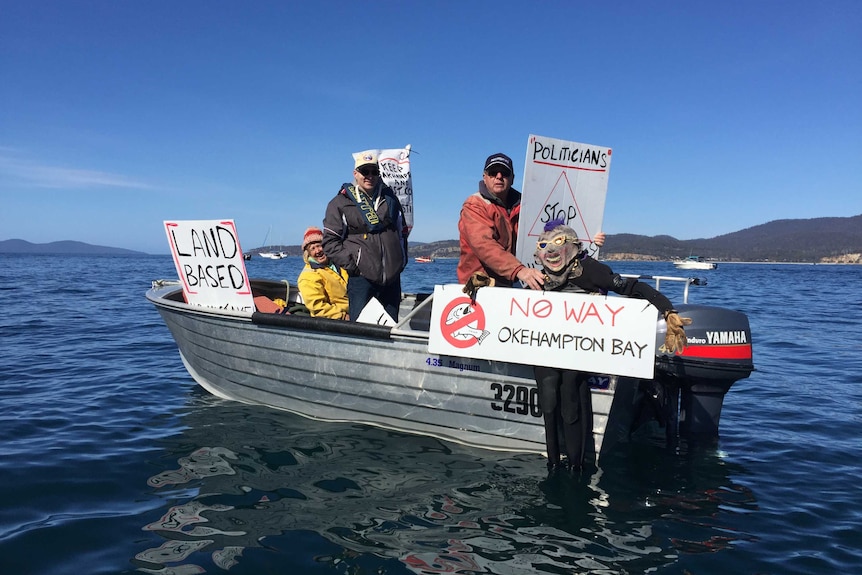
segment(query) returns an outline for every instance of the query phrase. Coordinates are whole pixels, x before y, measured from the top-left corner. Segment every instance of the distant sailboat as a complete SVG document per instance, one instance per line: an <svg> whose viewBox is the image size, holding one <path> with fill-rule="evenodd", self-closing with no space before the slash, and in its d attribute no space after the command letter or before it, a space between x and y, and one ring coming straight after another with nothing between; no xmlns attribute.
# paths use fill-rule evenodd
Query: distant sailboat
<svg viewBox="0 0 862 575"><path fill-rule="evenodd" d="M271 250L257 252L259 256L268 259L281 259L288 255L284 252L275 252ZM265 237L262 247L266 247L268 246L267 242L272 228L272 226L270 226Z"/></svg>

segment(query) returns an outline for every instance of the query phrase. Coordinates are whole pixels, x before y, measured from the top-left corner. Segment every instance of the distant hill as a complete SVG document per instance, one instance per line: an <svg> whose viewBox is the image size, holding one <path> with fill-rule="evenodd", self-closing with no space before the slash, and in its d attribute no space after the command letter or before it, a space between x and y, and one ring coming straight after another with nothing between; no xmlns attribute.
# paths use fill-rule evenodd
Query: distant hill
<svg viewBox="0 0 862 575"><path fill-rule="evenodd" d="M728 234L706 239L680 240L668 235L648 236L629 234L609 234L600 256L609 260L647 260L668 261L693 255L720 261L829 262L862 263L862 216L777 220ZM143 255L143 252L88 244L75 241L62 241L40 244L35 244L19 239L0 241L0 253L41 254L128 255ZM458 240L444 240L435 242L410 244L410 257L457 258L459 254ZM302 256L300 245L279 245L252 249L248 252L254 254L264 250L283 251L292 256Z"/></svg>
<svg viewBox="0 0 862 575"><path fill-rule="evenodd" d="M680 240L668 235L648 236L629 234L609 234L600 254L603 259L616 260L626 259L668 261L689 256L693 254L720 261L831 262L862 263L862 214L851 217L777 220L728 234L706 239ZM458 257L459 249L457 239L411 246L410 257L422 256L442 258L449 257Z"/></svg>
<svg viewBox="0 0 862 575"><path fill-rule="evenodd" d="M0 241L0 253L15 254L46 254L69 255L145 255L144 252L118 248L94 245L76 241L60 241L38 244L19 239Z"/></svg>

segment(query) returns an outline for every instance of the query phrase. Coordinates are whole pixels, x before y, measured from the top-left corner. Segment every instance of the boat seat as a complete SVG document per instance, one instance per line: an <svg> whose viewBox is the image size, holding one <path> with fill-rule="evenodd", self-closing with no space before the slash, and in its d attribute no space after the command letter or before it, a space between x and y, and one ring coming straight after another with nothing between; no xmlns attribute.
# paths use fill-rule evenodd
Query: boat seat
<svg viewBox="0 0 862 575"><path fill-rule="evenodd" d="M290 283L286 280L277 281L251 278L251 294L256 297L261 295L273 299L282 299L287 302L296 301L290 298L290 292L296 290L291 290Z"/></svg>
<svg viewBox="0 0 862 575"><path fill-rule="evenodd" d="M409 324L411 329L419 331L430 331L430 322L432 307L428 305L411 318ZM415 301L412 309L414 309L421 303L433 294L427 293L417 293L415 296Z"/></svg>

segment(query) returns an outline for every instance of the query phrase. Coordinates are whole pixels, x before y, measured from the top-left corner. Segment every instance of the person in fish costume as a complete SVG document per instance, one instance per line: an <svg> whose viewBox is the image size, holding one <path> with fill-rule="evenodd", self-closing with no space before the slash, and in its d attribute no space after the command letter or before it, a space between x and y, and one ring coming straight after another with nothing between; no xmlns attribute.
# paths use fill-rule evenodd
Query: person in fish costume
<svg viewBox="0 0 862 575"><path fill-rule="evenodd" d="M543 233L539 236L535 253L536 262L542 266L544 281L541 289L550 291L581 292L606 294L612 292L625 296L647 300L659 310L667 325L667 335L661 350L671 354L682 353L686 344L685 325L691 324L691 318L681 318L667 297L649 285L632 278L624 278L603 263L593 258L585 251L575 231L561 220L552 220L545 225ZM583 467L587 442L592 436L592 415L591 394L588 382L589 375L573 370L535 365L534 371L539 393L539 400L544 420L549 470L553 472L561 468L576 471ZM560 443L558 433L560 427L563 431L567 461L561 462Z"/></svg>

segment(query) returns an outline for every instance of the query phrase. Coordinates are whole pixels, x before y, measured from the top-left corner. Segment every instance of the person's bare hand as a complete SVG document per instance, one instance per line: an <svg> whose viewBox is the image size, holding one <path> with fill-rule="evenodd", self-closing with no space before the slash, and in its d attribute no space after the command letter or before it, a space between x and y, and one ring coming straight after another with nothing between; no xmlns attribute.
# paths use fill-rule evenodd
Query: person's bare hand
<svg viewBox="0 0 862 575"><path fill-rule="evenodd" d="M541 290L544 283L544 275L540 270L528 267L523 267L516 275L517 279L521 281L532 289Z"/></svg>
<svg viewBox="0 0 862 575"><path fill-rule="evenodd" d="M592 241L596 246L601 247L602 247L605 241L606 237L605 233L600 231L595 234L594 235Z"/></svg>

